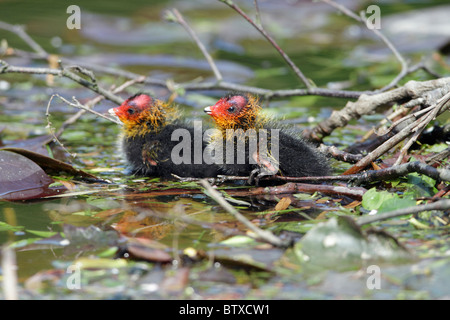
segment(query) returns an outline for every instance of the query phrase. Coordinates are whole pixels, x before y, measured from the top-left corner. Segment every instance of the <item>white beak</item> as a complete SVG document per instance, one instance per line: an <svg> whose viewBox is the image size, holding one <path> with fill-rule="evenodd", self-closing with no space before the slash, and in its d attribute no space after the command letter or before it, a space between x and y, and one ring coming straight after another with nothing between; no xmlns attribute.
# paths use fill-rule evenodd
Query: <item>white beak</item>
<svg viewBox="0 0 450 320"><path fill-rule="evenodd" d="M110 108L108 111L108 113L112 116L117 117L116 112L115 114L114 108Z"/></svg>

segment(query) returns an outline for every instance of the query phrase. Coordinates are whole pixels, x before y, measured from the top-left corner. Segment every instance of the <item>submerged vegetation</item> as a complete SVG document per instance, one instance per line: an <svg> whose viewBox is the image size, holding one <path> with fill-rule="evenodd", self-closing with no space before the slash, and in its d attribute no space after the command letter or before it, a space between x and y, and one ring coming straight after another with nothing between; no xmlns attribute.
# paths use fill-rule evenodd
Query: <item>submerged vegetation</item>
<svg viewBox="0 0 450 320"><path fill-rule="evenodd" d="M25 14L15 21L0 13L0 91L0 227L2 299L332 299L343 298L396 299L440 299L449 297L450 253L449 230L450 192L449 127L450 87L447 43L418 42L416 51L408 51L400 37L388 29L404 11L412 13L406 26L421 18L417 9L401 5L385 4L380 8L387 28L369 30L357 10L366 10L363 5L347 8L326 0L318 3L281 4L275 8L268 3L219 1L213 4L170 2L175 9L167 10L167 3L130 5L125 12L112 4L107 13L87 3L80 5L84 21L80 30L67 30L54 6L46 13L62 23L62 31L33 27L39 19ZM250 177L226 175L211 178L139 176L128 172L117 145L120 126L106 112L142 90L179 107L186 119L212 123L202 111L230 91L259 95L263 111L316 145L327 156L333 169L333 175L309 177L263 176L257 185L247 183ZM434 2L423 13L439 18L439 12L450 7ZM305 25L292 15L317 16ZM27 30L14 24L27 22Z"/></svg>

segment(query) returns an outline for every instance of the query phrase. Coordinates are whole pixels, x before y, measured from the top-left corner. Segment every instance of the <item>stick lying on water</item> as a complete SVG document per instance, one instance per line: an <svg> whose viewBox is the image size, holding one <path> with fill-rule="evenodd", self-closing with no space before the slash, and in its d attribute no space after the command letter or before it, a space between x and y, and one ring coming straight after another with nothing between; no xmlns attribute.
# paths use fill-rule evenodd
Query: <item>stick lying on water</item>
<svg viewBox="0 0 450 320"><path fill-rule="evenodd" d="M446 210L450 209L450 200L444 199L436 202L427 204L410 207L387 212L374 215L361 217L357 220L357 224L360 226L371 223L377 221L383 220L399 216L417 213L425 211L438 210Z"/></svg>
<svg viewBox="0 0 450 320"><path fill-rule="evenodd" d="M263 230L259 228L252 223L247 219L222 197L222 195L216 190L205 180L200 180L200 182L205 188L208 195L212 198L228 212L233 215L236 219L242 223L253 232L257 235L257 239L265 241L275 246L280 247L288 247L290 244L282 240L269 231Z"/></svg>
<svg viewBox="0 0 450 320"><path fill-rule="evenodd" d="M450 181L450 170L446 168L434 168L433 166L422 163L418 161L415 161L383 169L375 170L369 170L356 174L329 176L299 177L290 177L275 175L262 177L259 181L273 181L296 182L319 182L342 181L348 181L355 185L398 178L414 172L420 173L439 181ZM221 175L216 178L211 178L207 180L211 183L215 183L219 184L228 181L248 181L248 176L225 176ZM198 178L181 177L174 175L173 176L181 181L187 182L190 181L197 181L200 179Z"/></svg>

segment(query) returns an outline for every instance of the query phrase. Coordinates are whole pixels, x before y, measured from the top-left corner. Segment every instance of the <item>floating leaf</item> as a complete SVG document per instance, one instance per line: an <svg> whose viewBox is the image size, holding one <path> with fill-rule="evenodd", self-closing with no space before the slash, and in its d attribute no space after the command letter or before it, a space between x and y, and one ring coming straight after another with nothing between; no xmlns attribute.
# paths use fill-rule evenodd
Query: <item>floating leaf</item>
<svg viewBox="0 0 450 320"><path fill-rule="evenodd" d="M416 201L411 194L405 195L402 197L395 193L391 193L387 191L377 191L375 187L366 192L363 196L362 203L363 207L368 210L376 210L379 212L385 212L394 210L415 205Z"/></svg>
<svg viewBox="0 0 450 320"><path fill-rule="evenodd" d="M46 156L44 155L27 150L18 148L4 148L0 150L2 150L16 153L21 155L29 159L34 162L43 169L46 173L51 174L59 174L63 172L72 176L84 178L90 180L95 180L97 181L102 180L93 175L85 172L81 170L75 168L69 164Z"/></svg>
<svg viewBox="0 0 450 320"><path fill-rule="evenodd" d="M0 231L11 231L13 232L22 230L24 228L21 226L13 226L5 222L1 221L0 222Z"/></svg>
<svg viewBox="0 0 450 320"><path fill-rule="evenodd" d="M294 251L297 256L305 265L317 270L324 269L334 269L338 270L355 269L360 267L365 263L371 261L377 261L377 263L385 261L400 261L411 258L410 253L398 243L396 239L384 232L370 230L363 232L350 217L339 217L337 218L332 218L325 222L320 223L309 231L294 247Z"/></svg>
<svg viewBox="0 0 450 320"><path fill-rule="evenodd" d="M45 156L49 156L49 151L47 148L48 144L54 139L51 135L43 135L24 140L16 141L7 144L7 148L21 149L25 149Z"/></svg>
<svg viewBox="0 0 450 320"><path fill-rule="evenodd" d="M276 211L284 210L288 208L291 203L291 199L288 197L283 197L277 204L275 208Z"/></svg>
<svg viewBox="0 0 450 320"><path fill-rule="evenodd" d="M58 192L57 190L49 188L49 185L54 182L42 169L42 168L28 158L16 153L3 150L0 150L0 198L13 201L22 200L34 199L52 195Z"/></svg>
<svg viewBox="0 0 450 320"><path fill-rule="evenodd" d="M369 190L363 195L362 203L363 207L368 210L378 210L383 204L385 202L388 200L393 198L393 194L386 191L377 191L376 188L373 188Z"/></svg>
<svg viewBox="0 0 450 320"><path fill-rule="evenodd" d="M408 190L414 193L415 197L429 197L434 195L438 191L435 187L436 181L429 177L424 175L420 175L417 173L411 173L407 175L408 181Z"/></svg>
<svg viewBox="0 0 450 320"><path fill-rule="evenodd" d="M252 270L267 271L271 272L274 264L283 254L283 250L276 248L267 249L245 248L240 248L230 247L232 248L214 249L214 259L222 264L245 269Z"/></svg>

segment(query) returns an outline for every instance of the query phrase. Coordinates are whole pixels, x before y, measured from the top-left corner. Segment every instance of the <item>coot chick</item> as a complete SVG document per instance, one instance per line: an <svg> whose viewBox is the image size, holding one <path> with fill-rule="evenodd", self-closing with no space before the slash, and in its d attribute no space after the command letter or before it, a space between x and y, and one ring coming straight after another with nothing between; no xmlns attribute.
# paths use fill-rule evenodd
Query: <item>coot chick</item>
<svg viewBox="0 0 450 320"><path fill-rule="evenodd" d="M239 94L233 95L231 94L220 99L215 105L205 108L204 111L212 117L218 129L218 133L211 136L207 150L215 157L218 164L225 174L240 176L250 176L249 183L253 182L253 177L259 178L266 175L280 175L292 177L315 176L329 175L330 169L326 157L313 146L294 133L272 119L262 114L261 107L257 98L248 94L243 95ZM243 156L245 163L241 162Z"/></svg>
<svg viewBox="0 0 450 320"><path fill-rule="evenodd" d="M124 158L131 173L140 176L154 176L168 178L174 175L182 177L191 177L200 178L217 176L219 168L214 164L208 164L203 162L198 162L198 157L194 158L194 154L201 152L207 147L207 143L202 139L203 135L200 128L195 128L186 122L180 119L180 113L178 109L160 100L154 99L145 93L139 93L125 100L120 107L109 109L110 114L117 116L123 122L123 126L120 139L120 147ZM201 141L196 143L193 137L200 137Z"/></svg>

